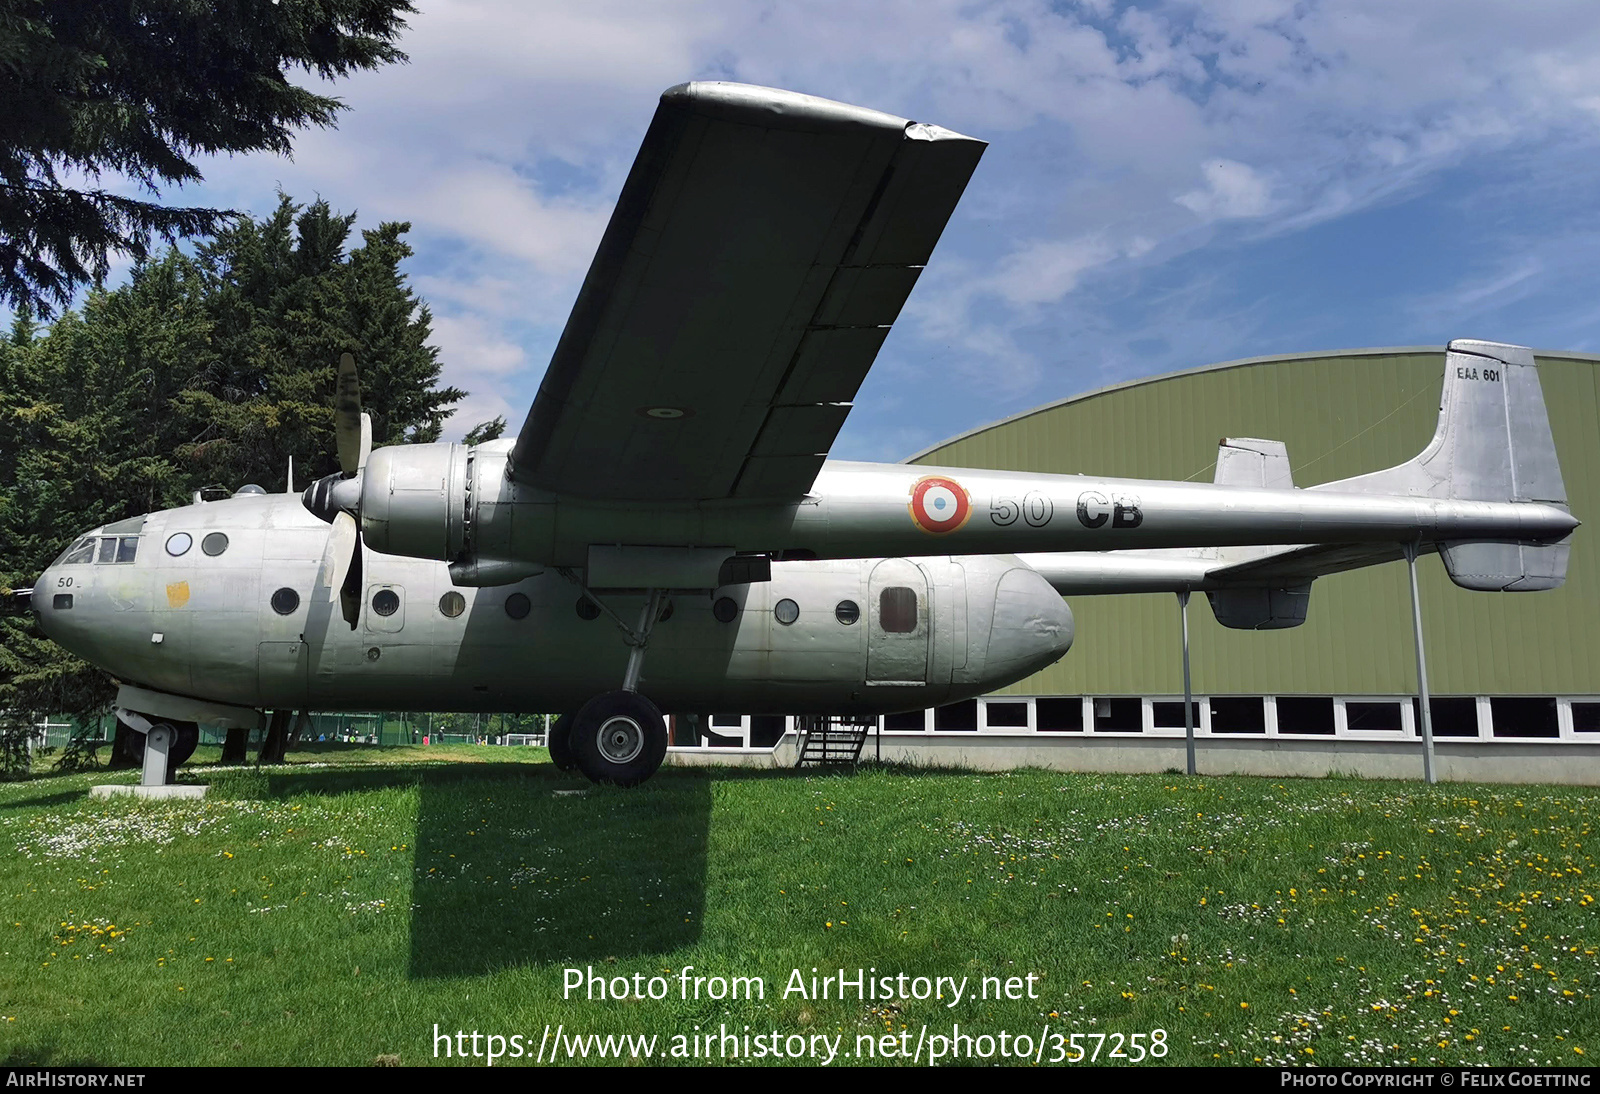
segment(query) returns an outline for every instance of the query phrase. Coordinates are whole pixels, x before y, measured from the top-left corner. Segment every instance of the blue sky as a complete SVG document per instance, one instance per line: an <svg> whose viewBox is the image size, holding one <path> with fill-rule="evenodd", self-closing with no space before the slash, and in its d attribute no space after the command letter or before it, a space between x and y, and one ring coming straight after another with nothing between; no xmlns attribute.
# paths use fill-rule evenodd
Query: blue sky
<svg viewBox="0 0 1600 1094"><path fill-rule="evenodd" d="M400 44L412 61L336 84L348 108L337 129L301 135L292 160L262 155L201 162L207 182L165 196L268 212L279 187L301 201L320 195L367 227L390 218L413 222L411 279L433 310L446 379L472 392L449 432L501 413L519 427L661 90L688 79L738 79L857 103L985 138L991 145L834 449L839 457L890 461L981 423L1107 383L1244 356L1477 338L1600 352L1600 7L1587 0L1205 0L1041 2L1037 0L717 0L549 2L534 0L414 0L420 10Z"/></svg>

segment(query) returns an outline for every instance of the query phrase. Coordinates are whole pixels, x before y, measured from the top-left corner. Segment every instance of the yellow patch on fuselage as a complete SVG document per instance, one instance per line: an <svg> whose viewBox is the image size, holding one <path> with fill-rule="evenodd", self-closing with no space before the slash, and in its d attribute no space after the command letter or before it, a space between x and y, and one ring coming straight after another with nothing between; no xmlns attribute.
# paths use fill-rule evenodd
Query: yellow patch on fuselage
<svg viewBox="0 0 1600 1094"><path fill-rule="evenodd" d="M190 597L190 591L189 584L185 580L166 585L166 595L168 606L172 608L180 608L186 605Z"/></svg>

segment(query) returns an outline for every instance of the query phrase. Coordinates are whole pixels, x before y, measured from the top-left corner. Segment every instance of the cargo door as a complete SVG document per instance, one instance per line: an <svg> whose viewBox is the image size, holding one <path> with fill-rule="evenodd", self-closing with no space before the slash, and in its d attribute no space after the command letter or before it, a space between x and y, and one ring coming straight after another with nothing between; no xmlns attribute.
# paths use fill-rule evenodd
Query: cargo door
<svg viewBox="0 0 1600 1094"><path fill-rule="evenodd" d="M921 569L905 559L889 559L878 563L872 571L869 581L867 684L926 684L929 649L930 619L927 581Z"/></svg>

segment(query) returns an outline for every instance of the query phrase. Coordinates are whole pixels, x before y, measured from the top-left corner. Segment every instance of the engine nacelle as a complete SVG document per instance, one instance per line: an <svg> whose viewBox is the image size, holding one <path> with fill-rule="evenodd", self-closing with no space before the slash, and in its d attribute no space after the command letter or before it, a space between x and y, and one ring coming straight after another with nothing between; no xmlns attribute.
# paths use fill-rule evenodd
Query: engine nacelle
<svg viewBox="0 0 1600 1094"><path fill-rule="evenodd" d="M471 517L470 474L471 450L462 444L393 445L373 450L363 471L360 509L362 532L367 545L382 553L451 562L463 553L470 535Z"/></svg>
<svg viewBox="0 0 1600 1094"><path fill-rule="evenodd" d="M538 572L553 552L554 503L548 494L509 481L505 475L509 442L491 442L472 447L456 444L401 445L374 449L363 472L360 509L363 534L368 545L378 552L450 562L452 578L457 584L477 586L508 584Z"/></svg>

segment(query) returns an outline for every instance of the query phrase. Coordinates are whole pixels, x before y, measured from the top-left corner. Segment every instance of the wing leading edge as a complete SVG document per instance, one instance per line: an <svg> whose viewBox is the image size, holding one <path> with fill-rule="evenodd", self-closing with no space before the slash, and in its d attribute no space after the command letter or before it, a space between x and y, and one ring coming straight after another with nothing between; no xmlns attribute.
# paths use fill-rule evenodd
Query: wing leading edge
<svg viewBox="0 0 1600 1094"><path fill-rule="evenodd" d="M510 459L516 480L566 494L604 499L697 500L732 497L793 501L808 491L859 387L970 178L986 144L937 127L806 95L738 84L690 82L664 93Z"/></svg>

